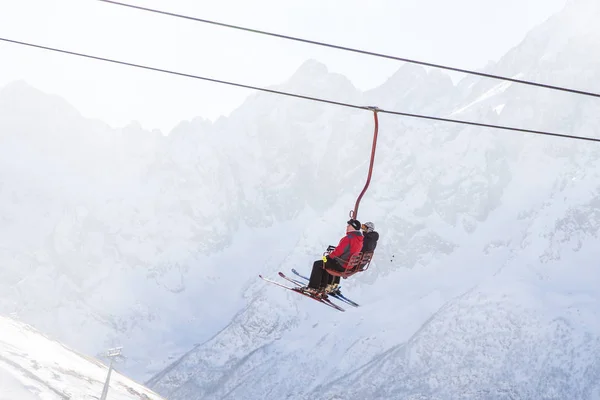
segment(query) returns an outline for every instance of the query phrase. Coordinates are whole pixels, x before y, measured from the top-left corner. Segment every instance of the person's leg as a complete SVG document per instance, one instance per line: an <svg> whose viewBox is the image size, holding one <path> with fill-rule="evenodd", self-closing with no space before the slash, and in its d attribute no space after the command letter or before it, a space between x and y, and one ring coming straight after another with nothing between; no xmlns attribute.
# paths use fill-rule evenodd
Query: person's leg
<svg viewBox="0 0 600 400"><path fill-rule="evenodd" d="M339 276L333 275L329 273L326 270L325 273L327 273L328 277L325 288L330 291L334 289L334 288L338 286L335 284L339 284L340 278ZM340 272L345 272L345 269L338 264L337 262L333 261L333 262L327 264L328 269Z"/></svg>
<svg viewBox="0 0 600 400"><path fill-rule="evenodd" d="M323 268L323 260L318 260L314 262L312 271L310 277L309 281L308 288L319 289L320 286L323 279L323 275L326 273Z"/></svg>
<svg viewBox="0 0 600 400"><path fill-rule="evenodd" d="M323 269L322 276L319 289L323 290L324 289L326 288L330 281L333 277L332 275L328 273L325 269Z"/></svg>
<svg viewBox="0 0 600 400"><path fill-rule="evenodd" d="M331 285L334 281L336 277L336 276L329 273L328 274L328 278L326 283L327 285Z"/></svg>

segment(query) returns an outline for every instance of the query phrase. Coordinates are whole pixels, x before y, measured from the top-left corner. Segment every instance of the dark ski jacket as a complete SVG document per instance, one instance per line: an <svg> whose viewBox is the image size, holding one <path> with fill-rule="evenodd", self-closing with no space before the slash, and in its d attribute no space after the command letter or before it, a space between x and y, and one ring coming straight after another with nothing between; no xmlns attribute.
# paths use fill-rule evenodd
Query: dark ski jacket
<svg viewBox="0 0 600 400"><path fill-rule="evenodd" d="M347 264L351 257L355 254L360 252L362 248L363 244L363 237L362 232L358 231L350 231L346 236L341 239L339 243L333 251L329 254L329 258L339 258L338 263L344 268L348 268Z"/></svg>
<svg viewBox="0 0 600 400"><path fill-rule="evenodd" d="M379 239L379 235L377 231L373 231L365 234L364 237L362 251L364 253L370 252L374 252L375 248L376 248L378 239Z"/></svg>

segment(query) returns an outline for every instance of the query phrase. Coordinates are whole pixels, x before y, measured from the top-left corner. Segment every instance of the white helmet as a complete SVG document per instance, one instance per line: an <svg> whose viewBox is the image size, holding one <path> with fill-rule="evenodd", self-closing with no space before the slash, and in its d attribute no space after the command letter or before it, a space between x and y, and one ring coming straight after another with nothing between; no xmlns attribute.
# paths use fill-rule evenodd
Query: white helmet
<svg viewBox="0 0 600 400"><path fill-rule="evenodd" d="M375 228L374 223L370 222L367 222L362 225L362 229L367 232L373 232Z"/></svg>

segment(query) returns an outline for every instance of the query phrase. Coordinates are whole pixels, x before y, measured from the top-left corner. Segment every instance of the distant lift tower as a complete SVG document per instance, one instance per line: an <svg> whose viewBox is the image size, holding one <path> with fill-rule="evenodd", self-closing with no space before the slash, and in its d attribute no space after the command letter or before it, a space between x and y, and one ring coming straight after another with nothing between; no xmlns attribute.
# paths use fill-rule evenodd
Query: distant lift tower
<svg viewBox="0 0 600 400"><path fill-rule="evenodd" d="M104 386L102 394L100 398L100 400L106 400L108 392L113 364L114 359L121 356L121 353L122 347L116 347L118 348L109 349L106 355L110 360L109 368L106 380Z"/></svg>

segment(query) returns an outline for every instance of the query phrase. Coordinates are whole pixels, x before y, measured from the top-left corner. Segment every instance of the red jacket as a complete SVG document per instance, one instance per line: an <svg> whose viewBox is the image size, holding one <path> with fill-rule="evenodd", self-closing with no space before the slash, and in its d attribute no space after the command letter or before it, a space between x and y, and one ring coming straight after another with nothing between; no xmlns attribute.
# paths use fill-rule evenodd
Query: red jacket
<svg viewBox="0 0 600 400"><path fill-rule="evenodd" d="M359 231L352 231L342 238L339 243L333 251L329 254L329 258L339 258L342 260L338 260L339 264L344 268L348 268L347 264L350 259L354 254L358 253L362 250L363 242L363 234Z"/></svg>

